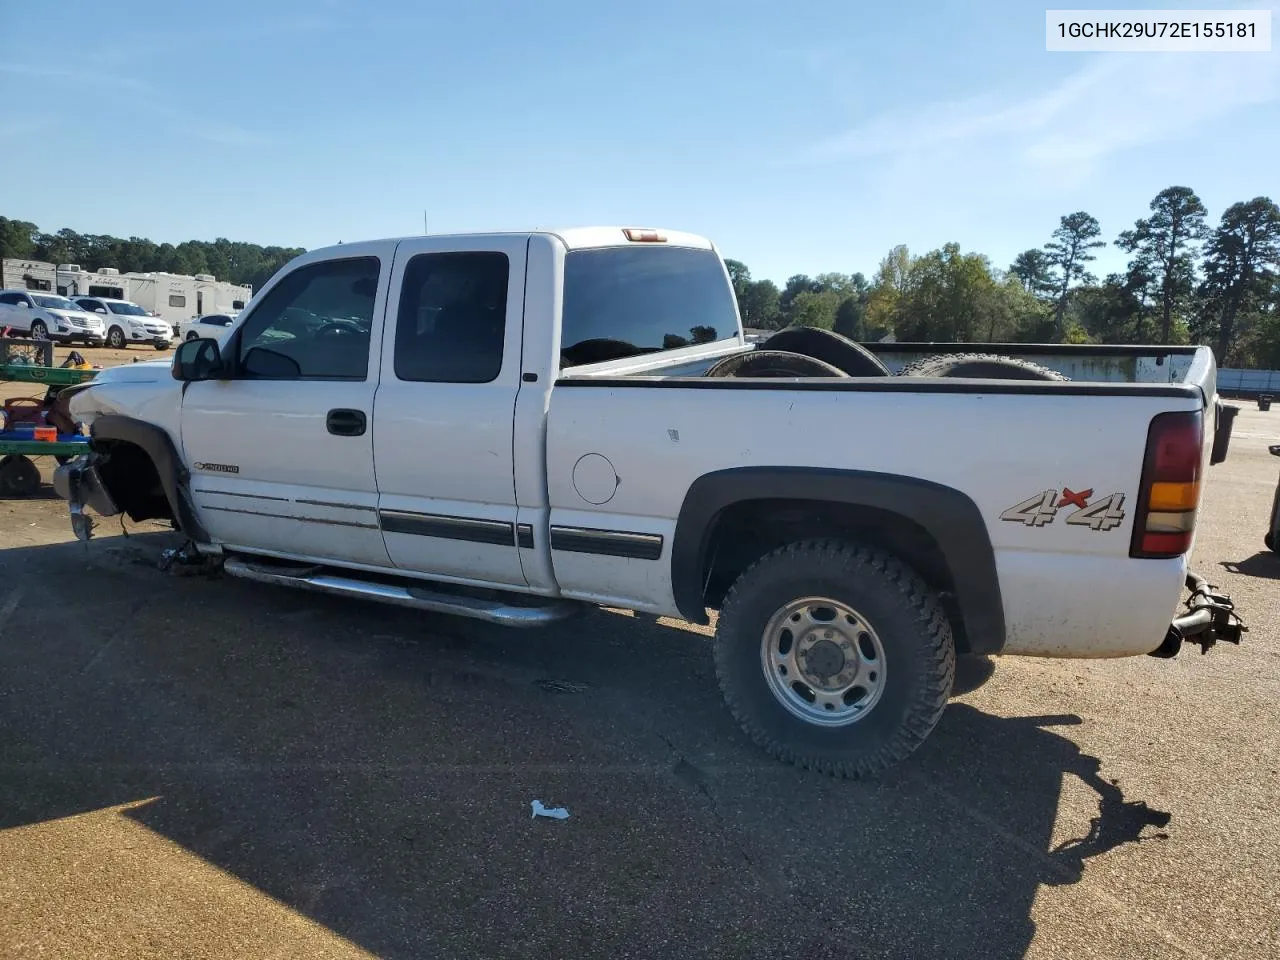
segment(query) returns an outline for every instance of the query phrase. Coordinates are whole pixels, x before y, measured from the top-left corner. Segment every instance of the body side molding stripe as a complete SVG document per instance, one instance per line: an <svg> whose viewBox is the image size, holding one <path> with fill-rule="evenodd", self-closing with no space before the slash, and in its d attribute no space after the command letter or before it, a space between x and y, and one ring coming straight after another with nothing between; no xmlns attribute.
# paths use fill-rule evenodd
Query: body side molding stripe
<svg viewBox="0 0 1280 960"><path fill-rule="evenodd" d="M662 556L664 540L661 535L565 526L552 526L550 530L551 550L610 556L633 559L656 560Z"/></svg>

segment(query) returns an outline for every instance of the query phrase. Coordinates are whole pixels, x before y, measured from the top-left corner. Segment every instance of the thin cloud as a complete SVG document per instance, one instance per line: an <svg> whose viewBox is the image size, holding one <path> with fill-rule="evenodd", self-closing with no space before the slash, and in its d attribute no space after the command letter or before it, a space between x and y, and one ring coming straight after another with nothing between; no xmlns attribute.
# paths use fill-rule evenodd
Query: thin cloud
<svg viewBox="0 0 1280 960"><path fill-rule="evenodd" d="M991 95L884 113L837 137L813 145L794 159L807 163L862 158L914 155L939 150L994 150L1032 169L1094 163L1119 150L1189 136L1199 126L1246 108L1280 100L1280 59L1265 54L1167 54L1102 55L1048 90L1016 101Z"/></svg>

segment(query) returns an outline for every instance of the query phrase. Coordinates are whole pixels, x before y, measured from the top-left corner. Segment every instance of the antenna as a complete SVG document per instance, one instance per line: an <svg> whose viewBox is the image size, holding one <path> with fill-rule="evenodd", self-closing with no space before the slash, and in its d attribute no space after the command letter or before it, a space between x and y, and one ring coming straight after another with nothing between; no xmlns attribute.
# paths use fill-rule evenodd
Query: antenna
<svg viewBox="0 0 1280 960"><path fill-rule="evenodd" d="M425 208L423 211L423 224L424 228L423 232L425 236L429 231L428 229L427 212Z"/></svg>

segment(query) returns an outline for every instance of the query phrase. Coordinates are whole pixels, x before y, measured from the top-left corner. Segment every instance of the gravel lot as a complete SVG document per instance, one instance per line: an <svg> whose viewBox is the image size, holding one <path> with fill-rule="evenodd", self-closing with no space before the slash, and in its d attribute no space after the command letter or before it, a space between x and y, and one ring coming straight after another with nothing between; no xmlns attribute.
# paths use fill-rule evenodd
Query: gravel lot
<svg viewBox="0 0 1280 960"><path fill-rule="evenodd" d="M1280 721L1280 563L1261 543L1280 463L1265 447L1280 440L1280 415L1242 404L1228 462L1211 470L1194 565L1233 596L1251 628L1243 645L1175 658L1073 663L1009 659L965 661L956 695L933 738L910 763L874 783L841 783L774 763L745 740L721 706L703 630L607 611L531 634L225 579L160 574L153 561L174 536L160 525L103 523L93 544L74 543L61 500L0 501L0 957L675 957L1256 958L1280 956ZM532 799L571 810L567 821L530 818ZM155 350L132 348L125 358L156 359Z"/></svg>

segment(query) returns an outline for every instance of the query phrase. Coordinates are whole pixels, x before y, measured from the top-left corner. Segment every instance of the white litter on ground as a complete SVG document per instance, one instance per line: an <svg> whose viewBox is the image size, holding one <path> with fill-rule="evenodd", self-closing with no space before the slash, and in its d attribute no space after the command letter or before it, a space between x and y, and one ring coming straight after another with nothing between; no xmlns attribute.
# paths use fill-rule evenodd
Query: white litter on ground
<svg viewBox="0 0 1280 960"><path fill-rule="evenodd" d="M540 800L534 799L531 804L533 818L540 816L562 820L567 819L570 815L568 811L564 807L552 808L548 808L544 806Z"/></svg>

